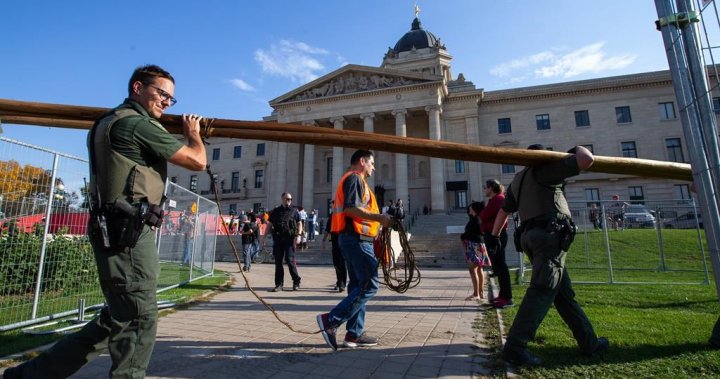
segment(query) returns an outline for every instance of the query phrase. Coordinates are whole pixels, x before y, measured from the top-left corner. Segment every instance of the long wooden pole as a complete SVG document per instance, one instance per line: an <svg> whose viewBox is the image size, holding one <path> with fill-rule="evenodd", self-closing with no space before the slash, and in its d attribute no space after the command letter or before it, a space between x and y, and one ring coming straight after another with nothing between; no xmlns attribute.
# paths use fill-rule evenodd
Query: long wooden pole
<svg viewBox="0 0 720 379"><path fill-rule="evenodd" d="M322 146L339 146L353 148L363 148L391 152L458 160L521 165L525 166L562 158L567 154L559 152L480 146L444 141L434 141L420 138L404 137L310 126L304 126L271 122L230 120L224 119L209 119L206 125L206 137L226 137L310 144ZM12 100L0 99L0 121L7 123L47 126L80 129L90 129L94 120L110 109L104 108L25 102ZM596 156L594 165L587 171L689 181L693 180L690 165L680 163L630 158ZM181 116L168 114L161 117L161 122L172 134L182 134Z"/></svg>

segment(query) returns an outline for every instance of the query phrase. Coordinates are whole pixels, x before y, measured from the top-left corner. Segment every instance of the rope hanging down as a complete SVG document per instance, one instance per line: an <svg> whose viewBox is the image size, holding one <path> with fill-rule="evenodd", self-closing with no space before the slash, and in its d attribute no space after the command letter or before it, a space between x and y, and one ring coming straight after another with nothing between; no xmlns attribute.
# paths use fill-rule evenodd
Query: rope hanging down
<svg viewBox="0 0 720 379"><path fill-rule="evenodd" d="M245 283L245 287L270 311L281 324L285 325L290 330L297 333L306 334L316 334L320 333L320 330L312 332L299 330L295 329L289 322L282 319L275 309L258 294L251 286L248 278L243 270L241 260L238 251L225 222L223 220L222 225L234 255L238 264L240 274L241 274ZM210 177L211 184L215 198L216 203L220 206L220 200L217 188L217 184L213 174L209 165L206 166L206 171Z"/></svg>
<svg viewBox="0 0 720 379"><path fill-rule="evenodd" d="M396 221L394 227L398 230L402 251L403 261L399 264L394 257L394 251L391 245L391 228L384 228L376 243L383 248L376 248L376 256L378 251L383 251L382 257L378 257L383 273L382 283L395 292L403 293L419 284L420 278L420 272L415 263L414 256L410 247L406 231L400 222ZM320 330L312 332L295 329L290 323L282 318L273 307L260 296L251 286L248 278L242 268L241 260L236 246L225 222L221 222L235 258L246 287L274 316L280 322L293 332L312 335L320 333ZM215 177L209 165L206 165L206 171L210 178L211 186L219 208L221 203ZM402 275L397 275L402 267Z"/></svg>
<svg viewBox="0 0 720 379"><path fill-rule="evenodd" d="M389 289L399 293L403 293L419 284L421 275L415 261L414 255L410 246L405 228L399 220L395 220L393 227L383 228L381 233L375 244L375 253L383 272L383 276L381 283L388 287ZM400 242L401 252L398 256L402 256L401 262L396 261L394 250L391 244L391 233L393 228L397 230Z"/></svg>

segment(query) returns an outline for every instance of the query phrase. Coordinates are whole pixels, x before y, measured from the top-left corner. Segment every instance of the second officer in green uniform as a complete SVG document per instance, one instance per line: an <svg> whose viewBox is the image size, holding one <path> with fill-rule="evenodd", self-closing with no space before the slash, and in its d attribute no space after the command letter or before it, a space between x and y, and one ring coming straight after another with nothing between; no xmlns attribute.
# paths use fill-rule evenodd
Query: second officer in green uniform
<svg viewBox="0 0 720 379"><path fill-rule="evenodd" d="M589 320L576 300L569 275L565 267L565 257L576 231L563 190L564 180L591 166L594 160L592 153L581 145L569 150L571 154L560 160L528 167L517 174L508 189L504 203L496 218L492 233L494 239L488 243L490 249L498 245L498 234L512 212L519 212L521 232L520 240L521 250L526 253L532 264L532 274L530 284L507 336L502 355L507 362L520 365L538 365L543 362L527 350L527 343L533 339L540 324L553 304L564 321L570 328L582 354L589 355L608 349L608 338L597 337ZM529 149L537 150L542 149L542 145L531 145Z"/></svg>

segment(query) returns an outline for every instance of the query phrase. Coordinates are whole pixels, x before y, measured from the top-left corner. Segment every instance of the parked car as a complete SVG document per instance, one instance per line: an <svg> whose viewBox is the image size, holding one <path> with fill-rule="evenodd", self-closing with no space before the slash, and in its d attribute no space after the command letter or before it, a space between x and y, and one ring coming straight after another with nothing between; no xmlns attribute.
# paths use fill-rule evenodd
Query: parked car
<svg viewBox="0 0 720 379"><path fill-rule="evenodd" d="M626 227L638 227L642 228L647 227L654 228L656 224L656 219L654 215L643 205L639 204L631 204L626 207L624 213L624 222Z"/></svg>
<svg viewBox="0 0 720 379"><path fill-rule="evenodd" d="M668 229L672 228L681 229L694 229L698 227L702 229L703 227L702 215L698 213L693 212L689 212L679 216L672 220L663 223L663 227Z"/></svg>

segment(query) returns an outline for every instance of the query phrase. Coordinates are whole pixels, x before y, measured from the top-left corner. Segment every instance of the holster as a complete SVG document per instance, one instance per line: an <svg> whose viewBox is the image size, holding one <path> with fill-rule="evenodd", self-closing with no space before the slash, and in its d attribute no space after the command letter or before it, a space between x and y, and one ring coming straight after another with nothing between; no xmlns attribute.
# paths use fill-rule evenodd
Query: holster
<svg viewBox="0 0 720 379"><path fill-rule="evenodd" d="M144 226L141 209L141 205L132 205L124 200L118 199L110 209L107 218L110 240L113 247L125 248L126 247L132 248L136 245Z"/></svg>
<svg viewBox="0 0 720 379"><path fill-rule="evenodd" d="M553 221L548 227L550 232L554 232L559 234L559 242L561 250L567 252L569 249L573 241L577 231L577 227L574 223L571 218L564 218Z"/></svg>
<svg viewBox="0 0 720 379"><path fill-rule="evenodd" d="M145 225L156 227L161 226L164 214L161 206L144 202L133 205L122 199L118 199L113 203L97 207L98 211L91 215L89 223L89 235L95 247L104 249L117 248L135 248Z"/></svg>
<svg viewBox="0 0 720 379"><path fill-rule="evenodd" d="M515 229L513 235L513 241L517 252L522 252L521 239L522 234L525 229L525 225L524 224L519 222L519 221L516 215L514 222L515 222Z"/></svg>

